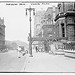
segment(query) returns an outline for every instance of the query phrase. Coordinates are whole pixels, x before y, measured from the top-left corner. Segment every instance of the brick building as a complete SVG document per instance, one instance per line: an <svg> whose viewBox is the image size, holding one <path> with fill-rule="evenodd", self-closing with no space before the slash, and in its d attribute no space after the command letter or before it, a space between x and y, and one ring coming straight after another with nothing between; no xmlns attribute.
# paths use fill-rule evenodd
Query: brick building
<svg viewBox="0 0 75 75"><path fill-rule="evenodd" d="M5 48L5 28L4 21L4 17L2 20L0 17L0 50L1 50Z"/></svg>

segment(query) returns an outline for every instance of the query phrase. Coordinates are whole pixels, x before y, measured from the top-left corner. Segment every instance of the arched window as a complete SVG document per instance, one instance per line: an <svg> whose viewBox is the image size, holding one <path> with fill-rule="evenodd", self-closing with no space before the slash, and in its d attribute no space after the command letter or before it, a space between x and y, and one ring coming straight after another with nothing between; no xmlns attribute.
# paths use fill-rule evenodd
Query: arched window
<svg viewBox="0 0 75 75"><path fill-rule="evenodd" d="M61 4L60 2L58 5L59 12L60 12Z"/></svg>

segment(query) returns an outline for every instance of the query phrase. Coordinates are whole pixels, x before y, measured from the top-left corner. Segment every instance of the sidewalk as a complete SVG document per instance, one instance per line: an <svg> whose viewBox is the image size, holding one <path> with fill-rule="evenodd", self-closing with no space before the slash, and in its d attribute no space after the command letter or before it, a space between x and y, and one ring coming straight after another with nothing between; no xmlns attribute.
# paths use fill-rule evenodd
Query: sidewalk
<svg viewBox="0 0 75 75"><path fill-rule="evenodd" d="M26 59L27 55L24 56L20 58L18 58L18 55L16 50L12 51L11 49L11 51L4 53L0 53L0 72L21 72L23 70L25 62L26 62Z"/></svg>
<svg viewBox="0 0 75 75"><path fill-rule="evenodd" d="M48 53L41 53L37 52L39 53L33 53L33 57L29 57L27 63L26 68L25 66L24 72L75 72L75 60L70 58L64 57L64 55L51 55L53 54L49 55Z"/></svg>

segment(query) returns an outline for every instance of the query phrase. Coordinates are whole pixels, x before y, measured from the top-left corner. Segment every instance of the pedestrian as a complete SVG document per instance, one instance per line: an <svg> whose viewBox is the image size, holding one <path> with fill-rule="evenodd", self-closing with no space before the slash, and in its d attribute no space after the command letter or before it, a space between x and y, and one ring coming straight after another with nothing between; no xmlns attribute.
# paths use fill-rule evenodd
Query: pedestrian
<svg viewBox="0 0 75 75"><path fill-rule="evenodd" d="M49 45L49 54L53 53L51 51L51 45Z"/></svg>
<svg viewBox="0 0 75 75"><path fill-rule="evenodd" d="M51 43L49 46L50 47L49 50L49 54L53 54L52 45Z"/></svg>
<svg viewBox="0 0 75 75"><path fill-rule="evenodd" d="M54 55L56 50L55 48L55 44L53 44L55 43L51 44L51 50Z"/></svg>
<svg viewBox="0 0 75 75"><path fill-rule="evenodd" d="M18 47L18 58L21 58L21 49L22 48Z"/></svg>

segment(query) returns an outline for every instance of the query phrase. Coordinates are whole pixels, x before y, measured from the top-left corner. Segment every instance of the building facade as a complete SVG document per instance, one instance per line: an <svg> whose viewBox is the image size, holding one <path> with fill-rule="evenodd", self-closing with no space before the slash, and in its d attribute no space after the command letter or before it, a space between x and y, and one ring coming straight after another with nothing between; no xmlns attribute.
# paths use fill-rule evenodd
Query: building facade
<svg viewBox="0 0 75 75"><path fill-rule="evenodd" d="M48 7L43 17L42 23L43 25L41 31L42 29L42 36L45 38L44 45L45 52L49 52L50 48L51 47L49 47L53 40L56 40L56 29L55 20L54 22L55 17L57 14L57 7Z"/></svg>
<svg viewBox="0 0 75 75"><path fill-rule="evenodd" d="M53 25L43 25L42 27L43 33L43 37L47 38L47 40L51 40L51 41L55 39L56 39L56 26L52 24Z"/></svg>
<svg viewBox="0 0 75 75"><path fill-rule="evenodd" d="M48 7L46 11L45 10L37 11L34 19L34 36L38 36L36 37L41 36L42 38L42 32L43 34L42 27L44 25L50 25L51 24L52 25L53 24L54 26L55 22L55 16L56 16L58 11L57 8L58 7L53 7L55 6L51 7Z"/></svg>
<svg viewBox="0 0 75 75"><path fill-rule="evenodd" d="M0 17L0 50L6 49L5 48L5 28L4 21L4 17L2 20Z"/></svg>
<svg viewBox="0 0 75 75"><path fill-rule="evenodd" d="M45 39L44 44L44 48L46 52L49 52L50 48L49 46L51 43L51 41L56 40L56 26L52 24L53 25L43 25L42 28L43 32L43 36Z"/></svg>
<svg viewBox="0 0 75 75"><path fill-rule="evenodd" d="M57 34L58 40L60 39L64 39L71 42L75 41L75 3L73 2L67 3L63 2L63 3L58 4L58 8L59 12L56 17L55 20L56 22L57 32L58 36Z"/></svg>
<svg viewBox="0 0 75 75"><path fill-rule="evenodd" d="M55 23L55 16L56 16L58 11L57 8L58 7L53 7L55 6L51 7L48 7L46 11L37 11L34 19L34 26L35 24L34 28L36 28L34 30L36 38L38 37L41 38L41 37L45 39L44 41L40 41L37 43L42 43L44 45L44 49L45 49L47 53L49 50L49 45L50 41L54 40L56 37L55 33L56 35Z"/></svg>
<svg viewBox="0 0 75 75"><path fill-rule="evenodd" d="M45 11L43 10L39 11L36 11L36 13L34 19L34 37L40 37L41 35L41 29L42 25L41 20L42 22L42 18L44 15Z"/></svg>

